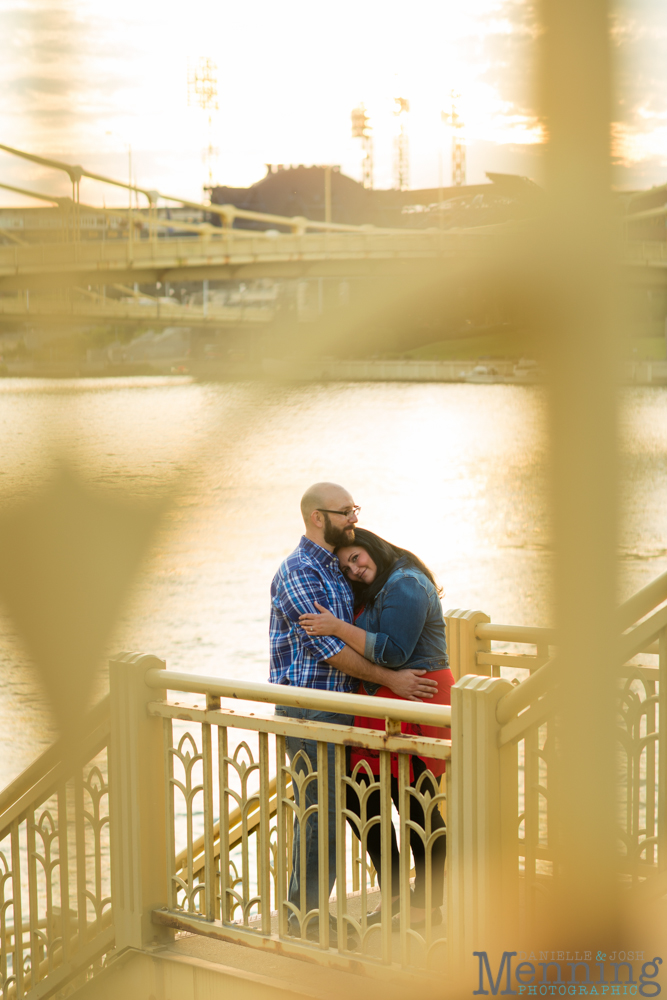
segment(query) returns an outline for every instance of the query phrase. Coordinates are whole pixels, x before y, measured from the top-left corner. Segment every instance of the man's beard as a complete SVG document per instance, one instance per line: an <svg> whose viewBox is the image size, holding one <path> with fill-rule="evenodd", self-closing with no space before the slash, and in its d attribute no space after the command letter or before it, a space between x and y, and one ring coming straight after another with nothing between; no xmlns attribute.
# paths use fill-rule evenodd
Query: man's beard
<svg viewBox="0 0 667 1000"><path fill-rule="evenodd" d="M324 512L324 519L325 523L324 532L324 539L327 544L337 548L346 545L352 544L354 540L354 529L350 527L346 528L338 528L333 525L328 515Z"/></svg>

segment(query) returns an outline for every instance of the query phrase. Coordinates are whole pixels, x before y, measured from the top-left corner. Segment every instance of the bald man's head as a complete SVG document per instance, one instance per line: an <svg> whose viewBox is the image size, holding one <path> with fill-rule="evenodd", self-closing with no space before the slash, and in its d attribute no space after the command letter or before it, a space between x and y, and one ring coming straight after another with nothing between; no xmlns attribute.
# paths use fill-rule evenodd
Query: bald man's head
<svg viewBox="0 0 667 1000"><path fill-rule="evenodd" d="M321 482L311 485L301 498L301 512L306 527L310 522L310 515L317 510L342 510L353 505L353 501L348 491L338 484L327 482Z"/></svg>
<svg viewBox="0 0 667 1000"><path fill-rule="evenodd" d="M323 482L315 484L308 489L301 500L301 510L306 528L306 536L317 544L333 551L337 546L352 542L354 538L354 525L357 521L357 509L351 496L342 486L334 483Z"/></svg>

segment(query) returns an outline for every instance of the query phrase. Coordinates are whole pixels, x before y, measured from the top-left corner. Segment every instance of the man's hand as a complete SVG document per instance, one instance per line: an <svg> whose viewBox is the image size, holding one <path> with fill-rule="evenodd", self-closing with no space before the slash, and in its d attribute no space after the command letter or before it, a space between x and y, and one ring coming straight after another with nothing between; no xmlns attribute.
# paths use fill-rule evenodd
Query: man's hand
<svg viewBox="0 0 667 1000"><path fill-rule="evenodd" d="M400 698L417 702L432 698L439 688L436 681L429 679L427 672L423 670L402 669L391 671L392 679L386 681L386 686Z"/></svg>
<svg viewBox="0 0 667 1000"><path fill-rule="evenodd" d="M327 663L350 676L382 686L386 686L400 698L413 701L421 701L432 698L438 689L437 682L424 675L426 671L422 669L391 669L372 663L356 652L347 644L339 653L327 658ZM362 631L353 626L348 626L364 635Z"/></svg>

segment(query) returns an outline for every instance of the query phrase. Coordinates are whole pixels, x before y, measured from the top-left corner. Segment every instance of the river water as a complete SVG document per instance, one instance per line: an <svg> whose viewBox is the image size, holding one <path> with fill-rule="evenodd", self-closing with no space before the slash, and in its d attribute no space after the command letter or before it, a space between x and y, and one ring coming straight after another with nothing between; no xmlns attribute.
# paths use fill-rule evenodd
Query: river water
<svg viewBox="0 0 667 1000"><path fill-rule="evenodd" d="M255 680L268 678L268 589L275 569L301 536L298 500L308 484L325 478L343 483L362 507L360 523L417 552L431 567L445 590L444 608L480 608L498 623L549 624L550 543L547 496L546 393L540 386L372 383L281 386L246 383L198 384L187 378L131 378L87 380L0 380L1 497L25 497L51 472L54 454L67 455L92 485L146 499L176 488L176 498L108 650L131 649L156 653L173 669ZM621 598L667 569L667 390L657 388L624 389L621 404L623 524L621 543ZM0 787L18 773L54 736L49 712L11 621L0 619Z"/></svg>

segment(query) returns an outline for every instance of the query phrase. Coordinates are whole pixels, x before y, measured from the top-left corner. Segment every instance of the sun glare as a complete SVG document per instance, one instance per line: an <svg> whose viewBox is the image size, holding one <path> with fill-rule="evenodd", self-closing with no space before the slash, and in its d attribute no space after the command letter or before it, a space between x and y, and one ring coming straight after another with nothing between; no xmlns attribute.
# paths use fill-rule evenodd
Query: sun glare
<svg viewBox="0 0 667 1000"><path fill-rule="evenodd" d="M215 181L231 186L247 186L262 177L266 163L338 164L346 174L361 180L361 155L350 129L350 110L364 102L373 128L376 187L392 187L394 182L395 97L405 97L411 104L406 126L410 152L410 187L419 188L450 184L452 129L441 119L450 109L452 91L457 92L468 153L468 183L483 182L487 169L535 175L535 157L529 150L544 139L534 112L532 71L536 30L532 5L521 0L470 0L464 4L418 0L408 11L396 2L342 0L335 8L294 0L278 5L265 0L250 0L236 7L191 0L186 18L174 4L165 4L163 16L155 17L152 6L121 0L110 7L99 0L9 0L1 17L14 41L0 64L0 83L12 97L0 112L0 128L7 144L56 157L158 190L199 199L206 179L205 147L215 147ZM644 113L641 101L634 120L617 129L622 160L630 164L649 158L659 170L667 157L665 130L653 85L653 110ZM218 110L212 115L210 144L207 114L187 103L188 59L208 56L217 64ZM3 162L6 183L41 185L54 193L67 194L67 180L33 165ZM103 192L108 204L124 202L124 195Z"/></svg>

